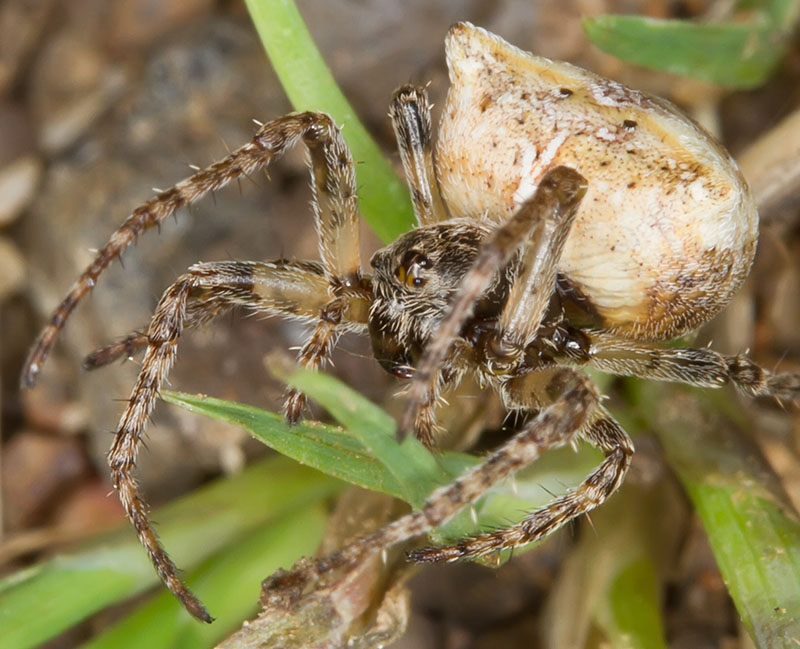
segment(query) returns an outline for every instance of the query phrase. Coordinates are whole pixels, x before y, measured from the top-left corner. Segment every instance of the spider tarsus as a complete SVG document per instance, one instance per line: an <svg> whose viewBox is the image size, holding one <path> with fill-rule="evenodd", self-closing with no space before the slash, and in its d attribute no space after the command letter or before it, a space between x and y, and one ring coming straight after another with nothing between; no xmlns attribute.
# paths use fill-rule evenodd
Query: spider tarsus
<svg viewBox="0 0 800 649"><path fill-rule="evenodd" d="M26 363L20 378L20 389L29 389L34 387L38 379L40 371L40 363L29 359ZM30 356L34 356L33 352ZM34 352L38 350L35 349Z"/></svg>
<svg viewBox="0 0 800 649"><path fill-rule="evenodd" d="M198 599L191 595L184 594L179 598L184 607L192 616L201 621L209 624L214 622L215 618L211 616L205 607Z"/></svg>
<svg viewBox="0 0 800 649"><path fill-rule="evenodd" d="M82 364L82 369L86 371L91 371L105 366L115 361L121 357L131 357L142 349L148 345L148 338L146 333L136 332L119 341L98 349L86 356Z"/></svg>
<svg viewBox="0 0 800 649"><path fill-rule="evenodd" d="M306 399L304 394L294 389L290 389L285 404L285 417L287 422L290 426L294 426L299 422Z"/></svg>
<svg viewBox="0 0 800 649"><path fill-rule="evenodd" d="M780 404L796 403L800 397L800 373L772 373L760 367L742 353L735 356L725 357L725 361L731 382L742 391L754 397L769 396L776 398Z"/></svg>

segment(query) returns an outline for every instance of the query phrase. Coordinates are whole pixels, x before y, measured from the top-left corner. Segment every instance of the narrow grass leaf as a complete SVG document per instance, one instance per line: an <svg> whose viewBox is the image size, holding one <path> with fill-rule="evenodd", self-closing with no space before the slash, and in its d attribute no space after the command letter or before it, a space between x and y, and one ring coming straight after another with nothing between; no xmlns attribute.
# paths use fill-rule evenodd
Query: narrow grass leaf
<svg viewBox="0 0 800 649"><path fill-rule="evenodd" d="M680 20L658 20L644 17L621 15L603 15L583 19L583 28L590 40L603 50L628 62L733 88L747 89L760 85L768 78L787 51L789 31L783 32L768 21L716 23L698 24Z"/></svg>
<svg viewBox="0 0 800 649"><path fill-rule="evenodd" d="M137 594L160 583L131 526L126 525L117 532L106 535L78 550L55 557L21 573L0 579L0 649L24 649L38 645L102 608ZM286 512L331 496L340 488L341 483L283 458L272 458L255 464L240 474L214 483L154 512L161 538L178 565L189 569L262 524ZM204 599L210 594L200 590L197 595Z"/></svg>
<svg viewBox="0 0 800 649"><path fill-rule="evenodd" d="M756 646L766 648L800 644L800 522L777 479L758 451L731 420L721 415L714 402L725 395L718 393L710 399L707 392L670 389L662 385L637 383L632 388L639 403L662 404L659 408L641 408L641 414L658 436L670 463L677 473L700 516L720 570L738 611Z"/></svg>
<svg viewBox="0 0 800 649"><path fill-rule="evenodd" d="M338 125L343 127L343 134L358 165L359 203L362 215L383 242L388 243L413 227L414 217L408 192L383 156L337 85L314 42L293 0L246 0L246 5L268 55L289 99L296 110L324 111L332 116Z"/></svg>
<svg viewBox="0 0 800 649"><path fill-rule="evenodd" d="M396 423L392 417L348 386L326 374L299 369L282 378L290 385L307 394L324 407L348 430L353 433L370 452L395 478L403 491L404 499L416 508L420 507L430 492L437 487L449 483L453 477L447 473L434 457L414 436L410 435L400 444L396 438Z"/></svg>
<svg viewBox="0 0 800 649"><path fill-rule="evenodd" d="M637 649L667 649L663 624L661 619L660 586L651 558L642 556L628 561L611 583L606 597L602 603L605 612L603 616L603 627L611 647Z"/></svg>
<svg viewBox="0 0 800 649"><path fill-rule="evenodd" d="M242 427L257 439L283 455L324 473L361 487L404 498L404 491L390 472L370 454L363 444L352 432L336 427L314 422L302 422L294 426L289 426L281 415L247 405L204 396L165 391L162 395L164 400L193 412Z"/></svg>
<svg viewBox="0 0 800 649"><path fill-rule="evenodd" d="M282 567L289 567L302 556L312 555L322 538L327 518L324 508L317 504L308 505L261 526L206 561L187 580L192 589L209 593L205 602L216 618L213 625L201 625L191 618L171 594L163 590L106 632L84 645L82 649L134 649L145 645L150 649L201 649L212 646L240 625L242 620L254 613L259 597L261 579Z"/></svg>

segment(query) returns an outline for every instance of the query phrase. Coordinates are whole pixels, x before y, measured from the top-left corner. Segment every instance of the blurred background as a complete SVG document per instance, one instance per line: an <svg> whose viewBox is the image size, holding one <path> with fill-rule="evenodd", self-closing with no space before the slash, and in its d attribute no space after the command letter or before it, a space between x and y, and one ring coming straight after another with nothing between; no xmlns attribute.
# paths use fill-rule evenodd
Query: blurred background
<svg viewBox="0 0 800 649"><path fill-rule="evenodd" d="M18 375L27 350L50 311L111 232L135 206L191 173L189 165L205 166L250 139L254 120L266 121L291 110L241 3L236 0L4 0L0 5L0 366L2 416L0 434L0 575L5 575L123 520L116 496L110 495L105 458L118 417L139 367L130 361L88 374L79 368L88 352L146 324L162 291L193 262L229 259L317 258L303 152L295 151L263 173L217 193L166 223L160 234L148 233L102 279L69 322L34 391L18 392ZM632 67L590 45L580 26L581 16L633 12L662 19L702 17L720 4L705 0L559 0L483 2L479 0L297 0L308 27L347 97L395 166L401 169L386 111L393 89L404 82L429 83L431 99L439 107L447 87L443 39L450 23L469 20L536 54L567 60L637 88L671 98L739 154L800 104L800 51L795 41L772 79L756 90L732 92L706 83ZM395 646L464 648L548 646L541 633L548 593L580 531L571 527L497 572L473 564L432 569L414 578L409 634ZM800 245L797 202L784 201L766 214L754 274L729 309L699 335L725 354L747 349L765 368L800 369ZM231 316L182 339L179 358L170 386L279 410L283 387L267 375L262 359L268 351L300 345L304 332L295 323ZM160 405L137 473L152 504L164 503L219 474L236 473L265 449L241 430ZM700 528L685 506L685 497L675 487L665 511L678 510L680 537L672 546L664 618L670 647L749 647ZM800 422L796 407L785 412L770 404L747 405L760 433L757 441L796 504L800 501ZM375 402L383 403L398 385L371 360L368 342L346 337L336 357L335 374ZM47 644L48 648L76 646L121 613L99 615ZM654 442L636 439L643 452L628 481L666 474ZM364 228L364 259L381 244Z"/></svg>

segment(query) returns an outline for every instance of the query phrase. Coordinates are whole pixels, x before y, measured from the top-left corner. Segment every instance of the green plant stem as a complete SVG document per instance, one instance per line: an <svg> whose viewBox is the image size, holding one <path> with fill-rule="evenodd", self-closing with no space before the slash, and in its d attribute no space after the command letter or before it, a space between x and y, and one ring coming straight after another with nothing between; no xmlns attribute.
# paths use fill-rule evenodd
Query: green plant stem
<svg viewBox="0 0 800 649"><path fill-rule="evenodd" d="M293 0L246 0L247 7L271 62L292 105L299 111L323 111L331 115L337 124L343 127L343 134L358 165L359 203L362 215L383 242L389 243L414 225L413 211L408 193L358 118L336 83L312 38Z"/></svg>
<svg viewBox="0 0 800 649"><path fill-rule="evenodd" d="M800 637L800 523L779 482L756 448L734 421L742 418L724 393L698 390L683 390L653 383L631 382L631 390L641 416L658 436L670 464L678 475L701 519L725 583L740 615L756 646L765 649L796 646ZM733 412L734 419L725 413Z"/></svg>

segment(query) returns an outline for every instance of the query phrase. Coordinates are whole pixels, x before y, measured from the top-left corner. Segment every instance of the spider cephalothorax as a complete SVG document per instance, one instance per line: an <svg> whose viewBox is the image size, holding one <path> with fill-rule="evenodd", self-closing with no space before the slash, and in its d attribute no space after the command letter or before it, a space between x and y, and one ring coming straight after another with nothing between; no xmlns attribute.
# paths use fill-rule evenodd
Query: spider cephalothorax
<svg viewBox="0 0 800 649"><path fill-rule="evenodd" d="M443 223L419 227L404 235L391 245L376 252L369 261L374 271L372 279L373 294L369 317L369 328L375 356L387 371L404 378L410 378L413 367L424 351L426 345L448 311L451 300L463 277L475 260L482 242L491 231L487 225L464 219L453 219ZM498 274L491 286L476 303L474 317L479 319L496 320L508 296L511 272Z"/></svg>
<svg viewBox="0 0 800 649"><path fill-rule="evenodd" d="M605 408L580 365L612 373L716 387L730 383L746 393L790 401L800 394L800 376L770 373L741 356L723 356L709 349L663 348L656 344L700 325L726 305L749 271L757 239L757 214L747 187L731 157L694 123L669 104L571 66L530 55L465 22L452 27L445 44L451 81L434 162L429 103L424 89L408 86L397 91L389 107L419 227L372 256L372 278L361 269L354 163L340 132L329 115L311 112L290 114L262 125L251 142L136 209L76 281L37 340L23 371L22 384L32 386L55 338L79 300L93 288L101 272L142 232L206 193L267 164L300 140L308 149L320 261L213 262L194 265L164 292L148 329L94 353L87 361L92 368L146 348L139 376L121 419L109 458L113 485L162 579L192 614L209 622L210 616L185 585L156 537L133 475L137 449L185 328L203 324L236 306L313 323L313 330L299 353L299 362L310 369L324 365L342 331L369 332L376 358L390 373L411 380L401 431L410 430L431 447L434 443L434 412L441 393L470 371L500 394L507 408L523 413L521 429L483 462L432 494L422 508L318 561L269 582L269 588L291 587L301 593L306 580L345 566L439 526L497 482L536 459L544 451L581 437L604 452L604 462L577 487L510 527L473 536L448 547L419 549L410 556L420 562L474 557L532 542L602 503L621 484L633 451L630 439ZM288 420L298 421L305 397L293 390L285 403Z"/></svg>
<svg viewBox="0 0 800 649"><path fill-rule="evenodd" d="M466 219L451 219L444 223L419 227L402 236L391 245L376 252L369 261L375 273L371 276L372 296L368 324L375 357L387 371L401 378L412 378L414 367L449 310L454 296L468 270L473 266L482 244L492 231L486 224ZM484 380L513 373L520 375L556 363L555 358L571 356L576 363L588 358L588 339L572 321L582 322L581 299L563 277L557 278L556 290L551 294L548 310L534 340L512 347L506 340L505 350L499 338L499 320L508 299L511 288L521 269L521 261L517 253L492 279L490 286L476 298L469 317L462 325L459 335L458 353L452 353L443 372L449 376L458 370L475 369Z"/></svg>

